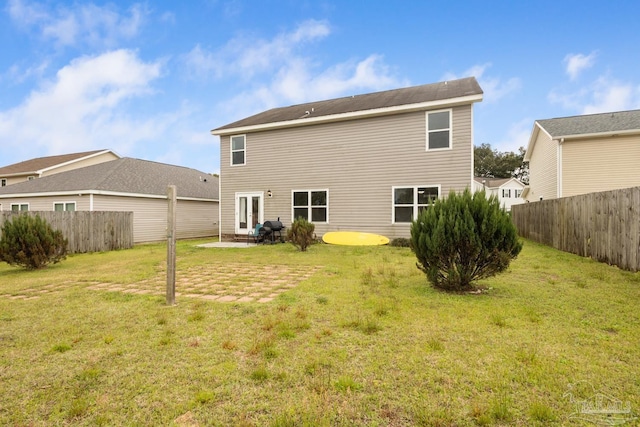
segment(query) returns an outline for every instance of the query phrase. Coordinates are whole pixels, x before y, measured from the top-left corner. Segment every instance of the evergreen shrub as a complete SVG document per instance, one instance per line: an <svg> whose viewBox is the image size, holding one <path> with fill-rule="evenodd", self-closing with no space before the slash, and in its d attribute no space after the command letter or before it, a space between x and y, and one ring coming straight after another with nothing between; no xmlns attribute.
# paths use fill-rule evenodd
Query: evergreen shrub
<svg viewBox="0 0 640 427"><path fill-rule="evenodd" d="M464 291L473 289L472 282L493 276L507 269L511 260L517 257L523 247L508 213L503 210L497 197L493 195L487 198L484 191L472 194L467 188L461 195L452 191L446 199L439 199L421 213L411 226L411 247L418 260L417 267L424 272L434 287L449 291Z"/></svg>
<svg viewBox="0 0 640 427"><path fill-rule="evenodd" d="M0 260L12 265L17 265L29 269L40 269L51 263L57 263L66 258L68 242L63 236L61 231L52 229L48 223L38 215L34 216L26 214L21 214L5 222L0 233Z"/></svg>
<svg viewBox="0 0 640 427"><path fill-rule="evenodd" d="M304 218L300 217L293 221L293 222L287 233L288 240L301 251L306 251L309 246L314 242L314 235L315 225Z"/></svg>

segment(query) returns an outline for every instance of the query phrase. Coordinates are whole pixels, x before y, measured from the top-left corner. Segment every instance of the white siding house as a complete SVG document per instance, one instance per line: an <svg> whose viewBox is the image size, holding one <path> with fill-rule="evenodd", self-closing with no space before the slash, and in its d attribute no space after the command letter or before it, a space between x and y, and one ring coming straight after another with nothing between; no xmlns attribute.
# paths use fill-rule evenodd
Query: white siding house
<svg viewBox="0 0 640 427"><path fill-rule="evenodd" d="M524 203L526 201L521 197L525 186L522 182L515 178L497 178L475 177L472 191L480 191L484 190L487 195L494 195L498 198L503 209L510 211L513 205Z"/></svg>

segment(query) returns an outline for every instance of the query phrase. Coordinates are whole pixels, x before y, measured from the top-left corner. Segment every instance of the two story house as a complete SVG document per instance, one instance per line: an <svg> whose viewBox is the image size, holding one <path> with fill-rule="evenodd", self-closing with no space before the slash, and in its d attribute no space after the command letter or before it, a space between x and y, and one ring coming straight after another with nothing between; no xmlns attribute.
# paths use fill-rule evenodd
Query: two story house
<svg viewBox="0 0 640 427"><path fill-rule="evenodd" d="M522 196L527 200L534 201L640 186L640 171L637 166L640 155L640 110L614 112L539 120L535 122L524 159L529 162L530 181Z"/></svg>
<svg viewBox="0 0 640 427"><path fill-rule="evenodd" d="M373 232L392 238L410 236L410 222L436 198L445 196L451 191L459 192L473 185L473 104L482 100L484 93L474 77L271 109L215 129L210 132L220 137L220 239L227 240L246 235L258 223L279 219L287 227L295 218L302 217L314 223L319 238L326 232L343 230Z"/></svg>
<svg viewBox="0 0 640 427"><path fill-rule="evenodd" d="M110 150L95 150L83 152L73 153L43 157L31 159L17 163L0 167L0 187L30 180L74 169L93 165L112 160L119 159L121 156Z"/></svg>

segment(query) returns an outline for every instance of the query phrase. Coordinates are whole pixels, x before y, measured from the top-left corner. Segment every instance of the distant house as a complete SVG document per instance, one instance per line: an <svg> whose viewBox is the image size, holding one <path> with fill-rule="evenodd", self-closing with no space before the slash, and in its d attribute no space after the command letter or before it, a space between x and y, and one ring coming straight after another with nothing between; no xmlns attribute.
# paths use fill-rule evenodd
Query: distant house
<svg viewBox="0 0 640 427"><path fill-rule="evenodd" d="M5 166L0 168L0 187L1 187L70 170L92 165L121 158L116 153L110 150L96 150L91 151L36 158Z"/></svg>
<svg viewBox="0 0 640 427"><path fill-rule="evenodd" d="M475 177L472 190L475 192L484 190L487 195L494 195L498 197L501 205L506 211L510 211L513 205L524 203L525 201L521 196L525 186L522 182L515 178L495 178Z"/></svg>
<svg viewBox="0 0 640 427"><path fill-rule="evenodd" d="M530 182L524 193L525 200L535 201L631 187L640 186L640 169L637 164L640 157L640 110L615 112L540 120L535 121L524 160L529 162Z"/></svg>
<svg viewBox="0 0 640 427"><path fill-rule="evenodd" d="M219 185L217 177L189 168L130 158L121 158L0 188L0 210L23 211L133 211L134 243L166 240L167 221L167 187L175 184L177 191L177 238L194 238L218 235Z"/></svg>
<svg viewBox="0 0 640 427"><path fill-rule="evenodd" d="M258 223L279 218L287 226L298 216L313 222L318 237L329 231L348 230L379 233L391 238L409 236L411 221L436 198L471 187L473 179L473 104L482 100L483 93L475 78L456 80L272 109L215 129L210 133L220 136L221 157L221 239L229 239L245 235Z"/></svg>

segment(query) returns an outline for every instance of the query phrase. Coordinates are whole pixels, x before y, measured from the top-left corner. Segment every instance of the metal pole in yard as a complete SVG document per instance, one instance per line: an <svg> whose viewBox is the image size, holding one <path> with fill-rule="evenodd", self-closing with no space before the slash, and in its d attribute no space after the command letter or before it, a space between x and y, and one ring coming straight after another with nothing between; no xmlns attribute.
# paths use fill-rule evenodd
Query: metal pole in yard
<svg viewBox="0 0 640 427"><path fill-rule="evenodd" d="M176 237L175 233L176 229L176 216L177 194L176 185L169 185L167 191L168 208L167 239L167 275L166 298L167 305L175 305L175 287L176 265Z"/></svg>

